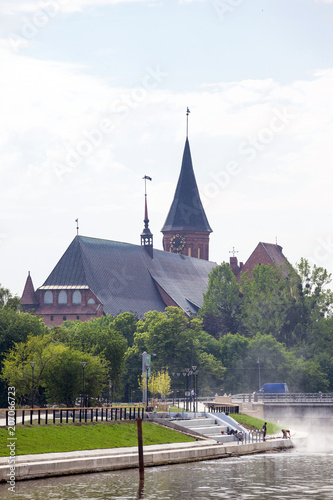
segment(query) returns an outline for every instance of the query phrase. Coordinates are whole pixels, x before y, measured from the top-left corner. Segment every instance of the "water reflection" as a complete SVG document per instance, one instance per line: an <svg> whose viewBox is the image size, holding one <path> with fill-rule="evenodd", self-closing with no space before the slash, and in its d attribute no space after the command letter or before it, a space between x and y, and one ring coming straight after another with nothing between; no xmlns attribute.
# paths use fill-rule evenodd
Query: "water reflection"
<svg viewBox="0 0 333 500"><path fill-rule="evenodd" d="M137 470L82 475L21 482L17 482L17 494L9 493L6 485L0 485L0 499L40 500L45 499L60 500L79 499L100 500L112 499L133 500L139 499L152 500L162 500L173 499L182 500L215 499L222 498L246 500L286 499L291 500L308 498L324 500L333 498L333 454L323 453L302 453L293 452L250 456L152 468L146 468L144 484L139 485L139 474Z"/></svg>

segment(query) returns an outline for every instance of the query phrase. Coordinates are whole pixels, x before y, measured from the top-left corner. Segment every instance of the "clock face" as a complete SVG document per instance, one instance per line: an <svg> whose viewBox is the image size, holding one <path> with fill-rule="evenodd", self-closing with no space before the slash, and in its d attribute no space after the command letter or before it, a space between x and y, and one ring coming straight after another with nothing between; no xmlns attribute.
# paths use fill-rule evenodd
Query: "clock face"
<svg viewBox="0 0 333 500"><path fill-rule="evenodd" d="M178 233L173 236L172 236L170 240L170 244L171 250L175 252L179 252L185 248L186 242L185 237Z"/></svg>

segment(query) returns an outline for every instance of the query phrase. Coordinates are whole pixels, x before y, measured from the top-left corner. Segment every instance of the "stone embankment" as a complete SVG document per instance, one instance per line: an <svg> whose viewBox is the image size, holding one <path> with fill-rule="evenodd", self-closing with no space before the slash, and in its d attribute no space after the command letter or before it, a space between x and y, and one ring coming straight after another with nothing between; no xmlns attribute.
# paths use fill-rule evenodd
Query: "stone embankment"
<svg viewBox="0 0 333 500"><path fill-rule="evenodd" d="M138 450L135 446L126 448L87 450L72 452L17 456L14 466L15 480L23 480L55 476L126 469L138 467ZM284 450L294 447L293 441L288 439L274 439L263 442L258 442L246 444L231 443L225 444L218 443L213 439L204 439L204 440L187 443L179 443L144 446L144 461L145 467L221 458L280 450ZM8 457L1 457L0 462L0 482L8 482L10 473L13 469L13 464L8 464Z"/></svg>

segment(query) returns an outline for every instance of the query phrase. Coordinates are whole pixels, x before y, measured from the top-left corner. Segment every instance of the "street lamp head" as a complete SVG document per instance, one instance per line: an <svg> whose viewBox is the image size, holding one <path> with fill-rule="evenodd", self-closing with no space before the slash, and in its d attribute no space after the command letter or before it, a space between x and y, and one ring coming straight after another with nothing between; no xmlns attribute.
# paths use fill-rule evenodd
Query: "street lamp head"
<svg viewBox="0 0 333 500"><path fill-rule="evenodd" d="M33 368L35 366L35 362L30 362L31 367Z"/></svg>
<svg viewBox="0 0 333 500"><path fill-rule="evenodd" d="M85 366L86 368L87 362L81 362L82 367L84 370Z"/></svg>

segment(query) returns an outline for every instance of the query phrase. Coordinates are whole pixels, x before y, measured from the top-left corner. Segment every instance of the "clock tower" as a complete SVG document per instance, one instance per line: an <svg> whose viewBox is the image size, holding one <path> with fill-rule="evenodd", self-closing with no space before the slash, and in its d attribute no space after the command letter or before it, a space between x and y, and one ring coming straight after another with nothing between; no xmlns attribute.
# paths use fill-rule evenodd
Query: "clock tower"
<svg viewBox="0 0 333 500"><path fill-rule="evenodd" d="M177 253L206 260L209 260L209 236L212 231L207 219L200 197L193 169L190 149L188 137L186 137L181 169L173 201L164 225L162 229L163 237L163 247L165 251Z"/></svg>

